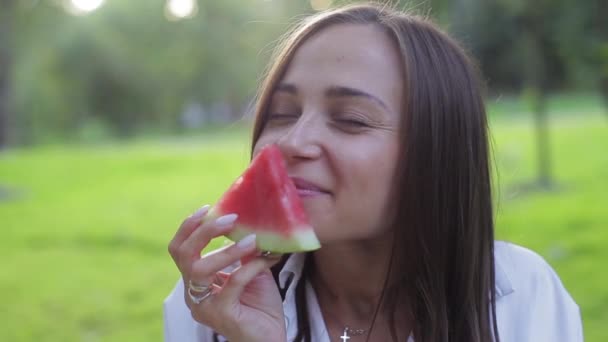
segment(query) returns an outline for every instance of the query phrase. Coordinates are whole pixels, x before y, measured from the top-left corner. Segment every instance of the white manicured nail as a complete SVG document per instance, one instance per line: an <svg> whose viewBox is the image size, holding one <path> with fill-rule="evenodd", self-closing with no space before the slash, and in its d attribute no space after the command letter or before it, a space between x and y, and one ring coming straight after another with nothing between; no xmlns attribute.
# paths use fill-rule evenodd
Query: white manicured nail
<svg viewBox="0 0 608 342"><path fill-rule="evenodd" d="M229 214L220 217L216 219L215 224L219 227L226 227L230 226L235 222L239 215L235 214Z"/></svg>
<svg viewBox="0 0 608 342"><path fill-rule="evenodd" d="M200 218L204 216L208 211L210 207L210 205L205 205L199 209L193 214L192 215L193 218Z"/></svg>
<svg viewBox="0 0 608 342"><path fill-rule="evenodd" d="M256 240L256 236L255 234L251 234L249 235L248 235L236 243L239 248L247 248L255 244Z"/></svg>

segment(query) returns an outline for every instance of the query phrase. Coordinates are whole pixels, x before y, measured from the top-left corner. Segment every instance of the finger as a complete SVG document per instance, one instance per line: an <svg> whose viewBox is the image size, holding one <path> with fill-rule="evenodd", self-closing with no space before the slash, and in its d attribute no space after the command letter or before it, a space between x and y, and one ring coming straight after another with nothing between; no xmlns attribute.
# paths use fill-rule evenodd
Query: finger
<svg viewBox="0 0 608 342"><path fill-rule="evenodd" d="M248 263L252 260L256 258L256 254L248 254L241 258L241 265L244 265Z"/></svg>
<svg viewBox="0 0 608 342"><path fill-rule="evenodd" d="M185 291L185 300L186 304L190 309L193 316L198 321L204 323L201 319L206 316L210 316L209 312L202 316L201 313L205 312L205 307L208 307L209 303L213 301L214 296L221 291L221 286L212 282L208 286L210 293L204 292L197 292L192 290L194 296L198 297L199 302L197 304L190 296L190 289L187 288ZM212 308L216 305L212 304L210 308ZM201 295L204 298L200 298ZM210 311L213 313L213 310Z"/></svg>
<svg viewBox="0 0 608 342"><path fill-rule="evenodd" d="M192 317L197 321L204 324L214 328L217 332L220 329L218 329L223 320L220 316L218 311L216 310L217 306L215 303L215 296L221 292L221 287L216 284L210 284L212 294L197 304L193 302L191 298L187 297L186 301L187 305L190 309Z"/></svg>
<svg viewBox="0 0 608 342"><path fill-rule="evenodd" d="M246 257L241 258L241 263L242 265L246 264L250 261L257 257L264 257L272 259L278 258L279 259L279 261L282 256L283 255L278 253L262 252L258 252L260 253L244 256Z"/></svg>
<svg viewBox="0 0 608 342"><path fill-rule="evenodd" d="M216 273L216 279L214 283L221 287L222 286L225 284L226 280L230 277L230 273L220 271Z"/></svg>
<svg viewBox="0 0 608 342"><path fill-rule="evenodd" d="M192 233L201 223L204 216L208 213L210 207L209 205L205 205L200 208L194 213L184 220L169 245L169 252L172 256L177 254L178 249L182 244Z"/></svg>
<svg viewBox="0 0 608 342"><path fill-rule="evenodd" d="M219 306L224 305L228 307L233 304L238 302L241 295L246 287L254 278L270 268L274 264L280 260L280 259L261 257L257 257L245 265L242 266L230 274L221 291L216 296L216 301Z"/></svg>
<svg viewBox="0 0 608 342"><path fill-rule="evenodd" d="M200 226L183 242L178 251L180 264L184 265L193 263L192 262L201 258L201 252L209 243L214 238L222 235L226 235L233 227L234 223L237 218L237 214L229 214L220 217L212 221L205 222Z"/></svg>
<svg viewBox="0 0 608 342"><path fill-rule="evenodd" d="M222 248L206 255L202 258L200 258L193 263L191 270L190 277L193 281L203 283L214 277L219 272L236 263L239 259L256 252L255 235L249 235L238 242L230 246Z"/></svg>

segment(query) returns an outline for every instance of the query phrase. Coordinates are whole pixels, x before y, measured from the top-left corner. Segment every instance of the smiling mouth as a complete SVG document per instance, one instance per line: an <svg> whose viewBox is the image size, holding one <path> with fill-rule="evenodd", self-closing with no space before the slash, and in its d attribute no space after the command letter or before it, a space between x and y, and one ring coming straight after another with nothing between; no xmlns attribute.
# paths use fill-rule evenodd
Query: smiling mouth
<svg viewBox="0 0 608 342"><path fill-rule="evenodd" d="M322 195L326 195L328 193L313 190L303 189L297 189L297 192L300 197L310 197Z"/></svg>
<svg viewBox="0 0 608 342"><path fill-rule="evenodd" d="M331 193L314 184L300 178L292 177L291 179L295 186L297 191L298 195L302 197L309 197L321 195L327 195Z"/></svg>

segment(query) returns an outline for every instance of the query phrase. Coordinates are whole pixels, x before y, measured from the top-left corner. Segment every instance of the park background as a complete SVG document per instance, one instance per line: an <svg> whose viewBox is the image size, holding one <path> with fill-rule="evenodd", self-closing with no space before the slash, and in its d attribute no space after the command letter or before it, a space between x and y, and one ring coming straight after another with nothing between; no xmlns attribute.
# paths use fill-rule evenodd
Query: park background
<svg viewBox="0 0 608 342"><path fill-rule="evenodd" d="M0 0L0 341L157 341L162 339L161 304L179 276L167 252L167 245L181 221L204 203L213 203L247 164L251 101L273 46L289 25L302 16L328 7L330 0ZM497 236L537 251L554 267L582 311L586 341L608 342L608 248L608 2L604 0L445 0L401 1L391 3L432 17L466 46L479 62L488 86L487 101L494 152Z"/></svg>

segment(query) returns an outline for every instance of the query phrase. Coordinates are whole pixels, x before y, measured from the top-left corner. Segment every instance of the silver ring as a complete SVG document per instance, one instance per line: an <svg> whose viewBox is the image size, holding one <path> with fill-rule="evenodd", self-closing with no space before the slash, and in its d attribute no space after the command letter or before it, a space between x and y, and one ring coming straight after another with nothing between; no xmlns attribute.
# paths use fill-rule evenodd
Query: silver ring
<svg viewBox="0 0 608 342"><path fill-rule="evenodd" d="M260 256L265 257L267 257L271 255L272 253L269 251L265 251L261 252Z"/></svg>
<svg viewBox="0 0 608 342"><path fill-rule="evenodd" d="M197 305L209 297L213 294L213 289L212 285L202 285L194 283L191 279L188 284L188 294L192 302Z"/></svg>
<svg viewBox="0 0 608 342"><path fill-rule="evenodd" d="M213 294L213 290L214 289L210 288L203 292L199 294L194 294L192 288L188 288L188 294L190 298L193 303L198 305Z"/></svg>
<svg viewBox="0 0 608 342"><path fill-rule="evenodd" d="M210 285L201 285L196 283L191 280L190 279L188 285L189 289L190 289L196 292L205 292L212 286Z"/></svg>

